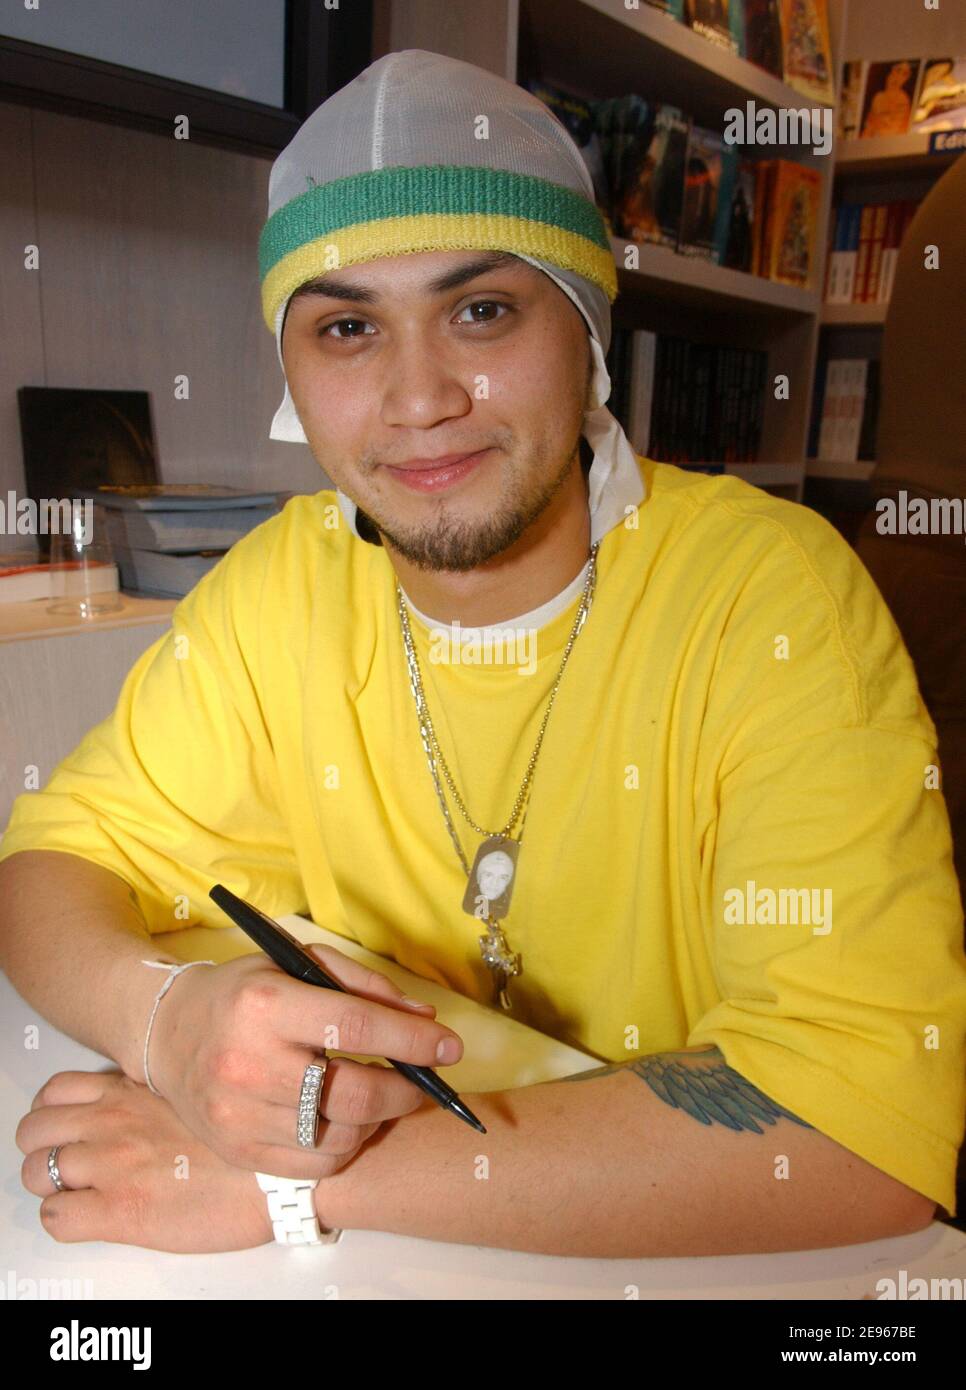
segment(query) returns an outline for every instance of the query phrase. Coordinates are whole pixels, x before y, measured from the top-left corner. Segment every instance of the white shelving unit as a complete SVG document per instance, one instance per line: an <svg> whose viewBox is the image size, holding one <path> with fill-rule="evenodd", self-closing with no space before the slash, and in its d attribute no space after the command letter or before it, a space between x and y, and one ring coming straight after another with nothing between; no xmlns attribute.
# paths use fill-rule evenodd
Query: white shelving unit
<svg viewBox="0 0 966 1390"><path fill-rule="evenodd" d="M784 373L790 381L790 400L775 400L773 392L766 393L759 463L726 466L731 472L800 500L806 473L806 447L820 332L831 326L881 326L887 313L885 305L825 306L821 301L830 216L843 176L890 181L899 170L928 178L948 166L949 157L929 157L922 137L902 137L896 140L835 142L830 156L816 156L809 147L753 148L754 156L793 158L824 171L814 276L806 289L783 285L651 245L637 246L638 269L624 269L627 242L612 236L620 292L613 309L614 326L679 334L698 340L767 350L769 381ZM644 3L629 9L622 0L486 0L447 0L444 24L432 0L376 0L381 19L374 58L391 49L424 47L490 68L515 82L535 77L593 99L636 92L647 99L675 104L703 126L722 130L726 111L752 101L758 106L797 108L813 105L795 89L747 61L728 52ZM904 0L828 0L836 106L839 96L843 55L889 58L930 47L917 27L890 12L911 6ZM935 28L937 53L946 51L951 30L948 18ZM879 53L871 36L878 34L886 52Z"/></svg>

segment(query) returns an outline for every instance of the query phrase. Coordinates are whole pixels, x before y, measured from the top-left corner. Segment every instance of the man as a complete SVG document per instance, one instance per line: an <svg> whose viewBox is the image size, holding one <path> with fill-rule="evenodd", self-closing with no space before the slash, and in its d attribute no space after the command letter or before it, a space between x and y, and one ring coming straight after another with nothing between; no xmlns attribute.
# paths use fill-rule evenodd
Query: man
<svg viewBox="0 0 966 1390"><path fill-rule="evenodd" d="M836 1245L918 1230L954 1202L953 1177L963 1121L966 970L946 808L928 777L936 742L909 660L881 598L848 547L822 518L727 477L709 478L636 457L602 401L615 264L587 174L563 127L530 95L473 67L416 50L384 57L312 115L273 168L262 252L263 315L276 334L287 387L272 436L308 442L339 488L299 498L242 542L177 606L171 628L130 671L113 716L91 732L40 793L19 798L2 849L3 965L33 1005L122 1065L125 1076L58 1075L40 1093L17 1135L46 1228L62 1240L126 1240L167 1249L234 1248L270 1238L255 1172L310 1181L322 1229L361 1227L548 1253L611 1256L733 1253ZM487 1128L482 1138L424 1099L394 1070L334 1057L324 1078L318 1146L296 1143L297 1103L334 1022L343 1052L432 1064L450 1031L336 951L319 955L353 997L300 985L254 956L173 976L165 998L142 965L146 934L225 921L206 896L216 880L275 916L294 911L602 1059L577 1079L462 1097ZM536 631L537 662L479 660L496 637ZM170 1153L191 1153L198 1193L170 1181ZM490 900L476 875L490 854L506 856ZM579 461L581 436L594 454L586 477ZM71 885L71 924L56 903Z"/></svg>

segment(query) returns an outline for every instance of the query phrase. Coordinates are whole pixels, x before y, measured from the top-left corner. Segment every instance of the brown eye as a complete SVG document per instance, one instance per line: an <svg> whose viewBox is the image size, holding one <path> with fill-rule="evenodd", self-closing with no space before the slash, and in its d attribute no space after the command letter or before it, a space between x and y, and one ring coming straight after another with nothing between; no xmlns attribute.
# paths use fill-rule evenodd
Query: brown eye
<svg viewBox="0 0 966 1390"><path fill-rule="evenodd" d="M318 330L318 336L321 338L327 336L334 338L340 341L349 341L360 336L365 336L354 333L346 335L338 334L334 334L329 330L347 325L365 325L365 321L360 319L344 318L333 322Z"/></svg>
<svg viewBox="0 0 966 1390"><path fill-rule="evenodd" d="M501 302L495 301L479 300L465 306L461 313L465 314L468 310L474 310L482 308L489 309L497 309L510 312L509 307ZM467 322L486 324L497 322L504 316L502 314L490 316L485 318L475 317Z"/></svg>

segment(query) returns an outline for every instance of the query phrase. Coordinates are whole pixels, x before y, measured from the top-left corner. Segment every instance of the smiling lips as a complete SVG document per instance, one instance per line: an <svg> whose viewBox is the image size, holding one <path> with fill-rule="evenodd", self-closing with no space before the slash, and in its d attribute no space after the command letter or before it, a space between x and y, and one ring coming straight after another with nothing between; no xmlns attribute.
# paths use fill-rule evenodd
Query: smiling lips
<svg viewBox="0 0 966 1390"><path fill-rule="evenodd" d="M437 491L453 484L469 474L491 451L487 448L472 454L452 454L429 460L410 460L406 464L395 466L385 465L389 473L410 489L425 492Z"/></svg>
<svg viewBox="0 0 966 1390"><path fill-rule="evenodd" d="M461 461L466 458L473 457L471 453L462 452L443 455L435 458L422 458L409 460L399 465L386 465L400 470L413 471L422 471L441 468Z"/></svg>

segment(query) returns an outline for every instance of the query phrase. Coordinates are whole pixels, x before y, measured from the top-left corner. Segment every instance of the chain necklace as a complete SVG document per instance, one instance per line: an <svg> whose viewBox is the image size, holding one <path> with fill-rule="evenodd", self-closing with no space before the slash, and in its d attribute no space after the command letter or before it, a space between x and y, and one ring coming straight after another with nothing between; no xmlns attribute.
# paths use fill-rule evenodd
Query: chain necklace
<svg viewBox="0 0 966 1390"><path fill-rule="evenodd" d="M509 979L522 973L521 956L512 952L498 921L508 910L514 884L529 791L550 714L569 655L589 613L596 585L598 541L591 546L589 566L580 604L546 708L535 745L509 819L502 831L488 831L473 821L455 785L440 748L426 702L405 599L397 578L396 594L410 681L417 712L421 737L444 820L468 881L462 904L464 911L486 923L486 932L478 938L482 958L494 977L494 1003L507 1010L512 1007L508 991ZM471 869L453 825L436 767L440 767L460 813L478 835L483 836ZM523 810L519 836L514 840L510 834Z"/></svg>

